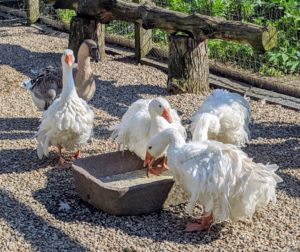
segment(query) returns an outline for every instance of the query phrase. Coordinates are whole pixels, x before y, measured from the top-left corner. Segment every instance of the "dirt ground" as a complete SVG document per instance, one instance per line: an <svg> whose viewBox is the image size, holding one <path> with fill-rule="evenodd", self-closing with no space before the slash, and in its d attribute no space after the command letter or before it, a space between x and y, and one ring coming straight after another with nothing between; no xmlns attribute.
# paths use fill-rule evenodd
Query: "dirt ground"
<svg viewBox="0 0 300 252"><path fill-rule="evenodd" d="M71 170L66 170L56 167L58 153L53 149L48 159L38 160L34 135L38 127L41 114L34 107L28 92L20 87L20 82L34 76L39 69L51 64L59 65L61 52L67 47L67 40L56 36L44 35L32 28L15 25L0 27L0 126L0 246L2 251L123 251L169 251L235 251L239 250L272 251L300 251L300 158L299 151L300 121L299 112L258 101L250 101L254 120L251 126L252 141L244 150L257 162L278 164L280 168L278 174L285 180L277 188L277 203L257 211L252 221L233 223L224 223L213 226L209 232L186 233L182 230L190 217L184 213L184 204L172 207L157 213L147 215L127 217L118 217L109 215L80 200L74 189L73 179ZM188 119L203 100L204 96L189 94L169 96L165 90L167 75L152 67L135 64L133 60L119 56L108 56L106 61L92 65L96 76L97 90L95 96L90 103L95 113L95 140L82 149L82 157L116 150L118 146L109 139L111 125L118 122L130 104L140 98L164 96L179 112L186 127L189 123ZM68 204L71 209L62 209L62 203Z"/></svg>

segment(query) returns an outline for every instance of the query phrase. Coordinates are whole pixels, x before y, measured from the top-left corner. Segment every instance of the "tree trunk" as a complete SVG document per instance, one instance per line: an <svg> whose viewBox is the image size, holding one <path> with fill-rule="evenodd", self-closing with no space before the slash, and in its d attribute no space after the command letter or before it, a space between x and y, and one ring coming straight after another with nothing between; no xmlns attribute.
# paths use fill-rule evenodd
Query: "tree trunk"
<svg viewBox="0 0 300 252"><path fill-rule="evenodd" d="M39 0L27 0L27 14L28 24L30 25L34 23L38 20L39 16Z"/></svg>
<svg viewBox="0 0 300 252"><path fill-rule="evenodd" d="M77 54L80 46L82 42L86 39L93 39L97 42L99 50L99 54L100 58L101 61L105 59L105 31L104 26L93 19L89 19L78 17L73 17L71 21L70 28L69 41L69 45L68 47L73 50L77 62Z"/></svg>
<svg viewBox="0 0 300 252"><path fill-rule="evenodd" d="M202 41L198 41L188 36L173 34L169 36L169 52L168 75L168 81L167 83L168 91L174 93L188 92L193 93L199 93L204 92L209 90L209 70L208 49L207 40Z"/></svg>

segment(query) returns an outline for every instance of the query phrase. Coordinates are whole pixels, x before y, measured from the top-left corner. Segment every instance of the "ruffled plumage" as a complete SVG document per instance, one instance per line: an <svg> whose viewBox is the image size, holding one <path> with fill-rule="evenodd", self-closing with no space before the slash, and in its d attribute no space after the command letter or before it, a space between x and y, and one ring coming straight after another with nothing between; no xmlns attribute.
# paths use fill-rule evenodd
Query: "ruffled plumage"
<svg viewBox="0 0 300 252"><path fill-rule="evenodd" d="M274 172L278 169L278 165L265 165L253 162L244 152L234 145L211 141L185 143L184 139L174 130L167 129L159 134L150 141L151 150L148 150L154 157L170 143L167 153L168 164L172 172L177 183L181 184L184 188L191 196L187 209L188 212L192 212L197 202L203 205L205 213L212 213L214 222L221 222L227 220L236 221L251 218L257 208L266 206L271 201L276 203L276 194L275 189L277 184L283 180Z"/></svg>
<svg viewBox="0 0 300 252"><path fill-rule="evenodd" d="M146 152L146 146L148 141L150 137L167 128L173 127L177 129L184 138L186 138L186 132L177 113L175 109L170 109L170 114L172 118L173 122L171 124L168 122L160 115L151 117L149 110L149 106L153 99L139 99L131 105L123 116L120 123L112 127L113 132L111 136L121 147L121 149L128 149L144 160ZM160 102L167 107L170 107L168 102L161 97L155 98L159 103Z"/></svg>
<svg viewBox="0 0 300 252"><path fill-rule="evenodd" d="M229 92L225 90L216 89L206 99L194 114L191 119L192 123L191 126L191 130L193 137L193 141L202 141L207 139L221 141L219 142L234 144L238 146L243 146L249 142L249 137L250 133L249 129L249 125L251 121L251 112L249 103L246 99L238 94Z"/></svg>
<svg viewBox="0 0 300 252"><path fill-rule="evenodd" d="M40 126L36 136L38 144L37 151L40 159L44 156L42 155L49 156L49 148L51 145L56 146L60 146L68 150L72 150L79 147L90 139L92 134L94 114L92 110L84 100L78 97L74 84L74 80L72 74L72 69L67 69L64 66L63 71L64 79L62 95L52 103L50 107L43 113Z"/></svg>

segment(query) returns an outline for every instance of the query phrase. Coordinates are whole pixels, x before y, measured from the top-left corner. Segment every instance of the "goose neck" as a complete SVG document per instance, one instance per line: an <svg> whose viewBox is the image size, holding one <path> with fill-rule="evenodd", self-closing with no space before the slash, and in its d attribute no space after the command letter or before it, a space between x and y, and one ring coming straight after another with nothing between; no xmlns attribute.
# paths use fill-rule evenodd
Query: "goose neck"
<svg viewBox="0 0 300 252"><path fill-rule="evenodd" d="M89 71L90 69L90 53L88 48L86 44L84 42L80 47L78 53L78 71Z"/></svg>
<svg viewBox="0 0 300 252"><path fill-rule="evenodd" d="M78 60L78 71L82 72L86 72L90 71L91 68L90 63L90 57L88 56L79 55Z"/></svg>
<svg viewBox="0 0 300 252"><path fill-rule="evenodd" d="M185 144L185 140L184 139L180 133L179 131L172 130L168 135L168 139L169 145L171 149L175 149L179 148Z"/></svg>
<svg viewBox="0 0 300 252"><path fill-rule="evenodd" d="M72 68L63 66L63 86L61 96L62 99L66 99L68 97L73 93L76 93L73 76Z"/></svg>
<svg viewBox="0 0 300 252"><path fill-rule="evenodd" d="M193 141L204 141L208 140L208 134L210 122L210 119L209 121L207 117L205 121L204 118L201 117L197 120L196 125L196 126L194 130L193 137Z"/></svg>

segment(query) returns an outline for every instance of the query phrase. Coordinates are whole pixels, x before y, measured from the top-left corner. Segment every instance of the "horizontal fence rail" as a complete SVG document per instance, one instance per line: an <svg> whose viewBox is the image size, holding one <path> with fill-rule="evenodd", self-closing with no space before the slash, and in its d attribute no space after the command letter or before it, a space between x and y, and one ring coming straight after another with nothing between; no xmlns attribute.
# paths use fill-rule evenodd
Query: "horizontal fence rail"
<svg viewBox="0 0 300 252"><path fill-rule="evenodd" d="M210 59L216 62L229 67L253 72L271 76L300 75L300 4L296 1L281 1L277 0L269 1L261 1L245 0L247 1L233 0L224 1L216 0L207 1L205 0L154 0L153 2L158 6L168 9L190 13L198 13L213 16L223 17L230 20L235 20L262 25L273 25L278 31L278 46L265 54L259 55L250 46L233 42L218 40L209 40L209 55ZM120 21L115 20L105 26L106 38L106 42L116 44L136 50L137 43L135 43L137 29L133 23ZM41 23L60 29L68 30L71 18L76 15L75 11L67 10L54 10L48 0L39 0L39 19ZM30 14L28 2L37 0L0 0L0 13L2 7L12 8L10 12L0 14L0 23L17 19L12 15L19 12L18 19L23 22L27 16L21 14ZM168 34L160 29L152 29L151 40L152 50L149 51L148 56L155 58L159 60L164 60L168 55ZM141 2L137 0L133 2Z"/></svg>

